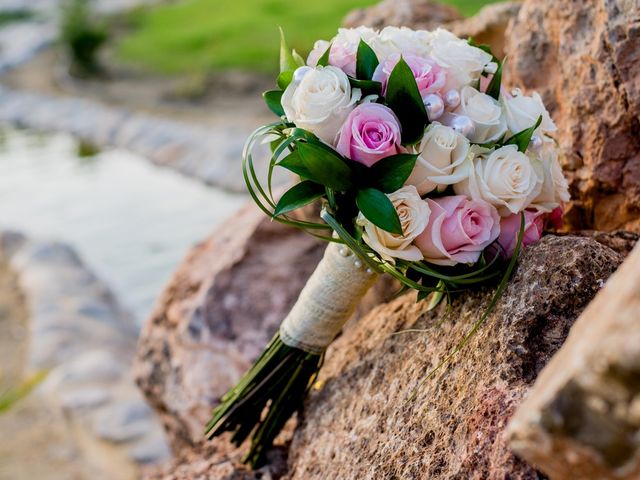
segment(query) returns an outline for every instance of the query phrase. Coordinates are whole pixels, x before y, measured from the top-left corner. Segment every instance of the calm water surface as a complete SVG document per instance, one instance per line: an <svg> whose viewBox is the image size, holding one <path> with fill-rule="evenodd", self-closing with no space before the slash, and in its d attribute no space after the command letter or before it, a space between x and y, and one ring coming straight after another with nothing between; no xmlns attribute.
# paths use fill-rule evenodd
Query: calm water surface
<svg viewBox="0 0 640 480"><path fill-rule="evenodd" d="M112 287L122 304L134 313L138 322L143 321L172 272L189 247L205 237L216 226L246 201L246 197L212 189L169 170L160 168L133 154L122 150L108 150L89 157L80 157L78 142L66 135L43 135L15 130L0 131L0 229L15 229L28 235L60 240L74 246L89 266Z"/></svg>

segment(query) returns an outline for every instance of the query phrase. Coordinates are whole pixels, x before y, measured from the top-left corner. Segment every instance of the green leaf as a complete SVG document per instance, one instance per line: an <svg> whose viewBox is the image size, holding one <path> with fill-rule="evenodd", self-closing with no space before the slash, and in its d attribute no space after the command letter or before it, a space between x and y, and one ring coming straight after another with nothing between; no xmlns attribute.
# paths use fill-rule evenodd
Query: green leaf
<svg viewBox="0 0 640 480"><path fill-rule="evenodd" d="M348 76L352 88L360 88L362 91L362 95L363 97L370 94L380 95L382 90L382 83L380 82L369 80L361 80Z"/></svg>
<svg viewBox="0 0 640 480"><path fill-rule="evenodd" d="M351 175L351 170L346 162L336 153L329 147L320 146L320 143L301 142L297 144L297 149L303 164L309 172L309 178L327 187L337 191L346 191L352 186Z"/></svg>
<svg viewBox="0 0 640 480"><path fill-rule="evenodd" d="M290 70L295 70L298 66L295 59L292 54L286 42L283 30L280 26L279 28L280 32L280 60L279 62L280 72L284 72Z"/></svg>
<svg viewBox="0 0 640 480"><path fill-rule="evenodd" d="M287 169L303 178L310 179L313 177L309 170L305 167L299 154L296 150L280 161L277 165Z"/></svg>
<svg viewBox="0 0 640 480"><path fill-rule="evenodd" d="M296 64L299 67L307 65L303 57L294 49L292 51L292 55Z"/></svg>
<svg viewBox="0 0 640 480"><path fill-rule="evenodd" d="M518 150L523 153L526 152L534 132L538 128L542 121L542 116L539 116L535 124L532 126L515 134L506 141L503 145L516 145Z"/></svg>
<svg viewBox="0 0 640 480"><path fill-rule="evenodd" d="M283 90L285 90L287 87L291 82L293 78L293 70L288 70L280 73L277 78L276 82L279 88Z"/></svg>
<svg viewBox="0 0 640 480"><path fill-rule="evenodd" d="M359 209L367 219L380 228L391 233L402 235L403 231L397 212L391 201L382 191L372 188L368 188L359 191L356 197L356 203Z"/></svg>
<svg viewBox="0 0 640 480"><path fill-rule="evenodd" d="M477 44L473 38L469 38L467 42L469 45L480 49L489 54L493 57L493 61L497 61L498 60L496 56L493 53L490 46L487 44Z"/></svg>
<svg viewBox="0 0 640 480"><path fill-rule="evenodd" d="M356 64L356 75L358 79L365 80L371 80L374 72L379 63L379 61L375 53L367 43L360 39L357 51Z"/></svg>
<svg viewBox="0 0 640 480"><path fill-rule="evenodd" d="M329 57L332 45L330 43L326 50L320 58L317 63L318 66L325 66L329 65Z"/></svg>
<svg viewBox="0 0 640 480"><path fill-rule="evenodd" d="M281 98L284 91L278 90L273 90L262 93L268 108L276 115L280 117L286 114L281 104Z"/></svg>
<svg viewBox="0 0 640 480"><path fill-rule="evenodd" d="M485 93L490 96L494 98L495 100L499 100L501 88L501 84L502 76L504 61L498 63L498 67L489 84L487 88Z"/></svg>
<svg viewBox="0 0 640 480"><path fill-rule="evenodd" d="M367 179L370 185L380 190L385 193L391 193L401 188L409 177L415 165L418 154L398 154L393 156L387 157L375 163L367 172Z"/></svg>
<svg viewBox="0 0 640 480"><path fill-rule="evenodd" d="M402 143L406 145L415 143L421 138L424 133L425 126L428 122L427 113L414 76L410 68L405 61L401 58L394 68L389 78L387 87L386 100L388 105L395 113L399 119L402 127Z"/></svg>
<svg viewBox="0 0 640 480"><path fill-rule="evenodd" d="M297 184L286 192L283 195L278 202L273 214L274 217L293 211L310 203L323 196L325 189L323 186L308 180L306 180Z"/></svg>

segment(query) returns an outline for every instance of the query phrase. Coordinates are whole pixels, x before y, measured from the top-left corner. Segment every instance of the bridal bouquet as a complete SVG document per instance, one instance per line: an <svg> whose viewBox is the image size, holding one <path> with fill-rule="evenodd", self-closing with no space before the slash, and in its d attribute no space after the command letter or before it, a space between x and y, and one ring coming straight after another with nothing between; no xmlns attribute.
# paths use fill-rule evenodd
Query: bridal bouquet
<svg viewBox="0 0 640 480"><path fill-rule="evenodd" d="M282 40L278 89L266 92L263 98L279 120L258 129L248 140L243 156L243 172L250 194L261 209L273 219L304 230L329 243L324 256L274 338L234 389L224 396L206 430L210 438L226 431L233 431L232 441L239 445L252 434L251 448L245 460L258 466L287 420L299 409L322 364L324 352L380 274L392 275L406 289L416 289L418 300L429 299L432 307L449 295L495 281L499 285L490 304L470 330L470 336L486 318L500 296L513 269L520 248L539 240L546 221L557 223L562 215L562 204L569 199L567 184L557 159L556 143L547 135L556 129L538 94L528 96L516 89L510 92L501 87L503 65L486 46L458 38L442 28L432 32L389 27L379 32L362 27L342 30L330 41L317 41L306 62ZM276 168L289 170L300 180L276 201L272 191L272 175ZM251 153L258 142L270 142L272 154L265 178L258 178ZM319 218L302 220L290 213L314 201L321 204Z"/></svg>

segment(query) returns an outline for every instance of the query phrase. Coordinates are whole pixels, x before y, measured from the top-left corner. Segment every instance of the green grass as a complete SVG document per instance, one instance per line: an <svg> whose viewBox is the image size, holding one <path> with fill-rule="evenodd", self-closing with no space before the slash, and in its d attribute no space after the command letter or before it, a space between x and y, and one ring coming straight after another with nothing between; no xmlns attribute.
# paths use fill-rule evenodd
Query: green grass
<svg viewBox="0 0 640 480"><path fill-rule="evenodd" d="M142 9L131 14L132 32L122 40L118 47L119 56L127 62L139 64L162 73L181 73L236 68L272 73L276 70L279 38L277 28L282 25L290 45L305 55L312 47L314 40L331 38L346 13L353 9L375 4L376 0L323 0L319 2L282 0L181 0L175 3ZM464 15L471 15L491 0L448 0L449 3L459 8Z"/></svg>

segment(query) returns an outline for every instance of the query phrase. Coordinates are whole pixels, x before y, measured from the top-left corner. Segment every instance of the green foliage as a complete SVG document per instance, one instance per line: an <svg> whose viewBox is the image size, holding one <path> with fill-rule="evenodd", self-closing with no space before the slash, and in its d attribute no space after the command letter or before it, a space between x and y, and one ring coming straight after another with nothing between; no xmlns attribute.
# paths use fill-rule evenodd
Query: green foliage
<svg viewBox="0 0 640 480"><path fill-rule="evenodd" d="M402 128L402 143L406 145L412 144L418 141L422 136L424 132L425 126L428 122L427 112L421 97L415 78L408 64L401 58L392 71L387 84L386 101L388 105L394 112L400 121Z"/></svg>
<svg viewBox="0 0 640 480"><path fill-rule="evenodd" d="M38 371L26 379L19 385L4 391L0 393L0 414L5 413L23 399L30 394L32 390L36 388L45 378L48 372L46 371Z"/></svg>
<svg viewBox="0 0 640 480"><path fill-rule="evenodd" d="M358 79L365 80L371 80L371 79L376 68L379 64L379 61L374 51L361 39L358 46L356 62L356 75Z"/></svg>
<svg viewBox="0 0 640 480"><path fill-rule="evenodd" d="M278 90L273 90L262 93L268 108L276 115L280 117L285 114L283 108L281 104L281 98L284 91Z"/></svg>
<svg viewBox="0 0 640 480"><path fill-rule="evenodd" d="M306 180L297 184L287 191L280 199L277 204L273 214L274 217L290 212L306 205L316 200L325 194L325 188L321 185L311 181Z"/></svg>
<svg viewBox="0 0 640 480"><path fill-rule="evenodd" d="M377 162L367 170L366 176L366 180L368 184L386 193L391 193L401 188L409 177L414 167L417 160L418 154L398 154L393 156L387 157Z"/></svg>
<svg viewBox="0 0 640 480"><path fill-rule="evenodd" d="M67 52L71 63L70 70L72 74L80 76L89 76L101 73L102 69L97 57L99 49L104 45L108 38L107 29L93 19L95 15L91 8L90 0L65 0L62 4L59 37L60 42Z"/></svg>
<svg viewBox="0 0 640 480"><path fill-rule="evenodd" d="M503 70L504 60L498 63L498 67L489 84L485 93L490 96L494 98L495 100L499 100L501 89L502 74Z"/></svg>
<svg viewBox="0 0 640 480"><path fill-rule="evenodd" d="M372 188L367 188L359 191L356 197L356 203L359 209L367 219L380 228L389 232L400 235L403 233L402 227L397 213L392 203L386 195L379 190Z"/></svg>
<svg viewBox="0 0 640 480"><path fill-rule="evenodd" d="M318 60L317 65L320 66L325 66L329 65L329 59L332 45L330 44Z"/></svg>
<svg viewBox="0 0 640 480"><path fill-rule="evenodd" d="M542 121L542 116L539 116L535 124L532 126L515 134L506 141L504 145L516 145L519 151L523 153L526 152L534 132L538 128Z"/></svg>
<svg viewBox="0 0 640 480"><path fill-rule="evenodd" d="M137 27L119 45L119 53L123 59L147 66L154 70L166 73L180 73L202 70L237 68L256 70L274 75L278 67L278 47L277 26L281 25L287 33L290 46L306 56L317 39L331 39L346 14L353 9L374 5L379 0L324 0L320 2L295 2L291 0L247 0L235 2L220 0L179 0L174 2L166 2L138 10L131 14L130 23ZM458 8L465 15L471 15L491 0L446 0L445 2Z"/></svg>
<svg viewBox="0 0 640 480"><path fill-rule="evenodd" d="M0 26L15 22L29 19L33 17L33 13L28 10L17 9L19 10L12 10L4 11L0 12Z"/></svg>

